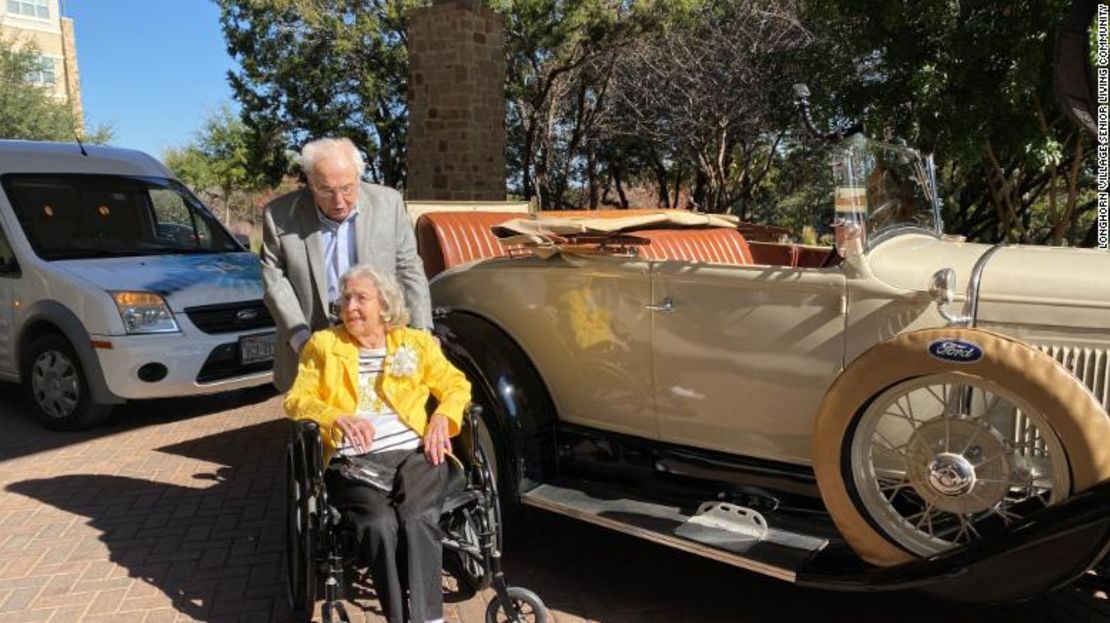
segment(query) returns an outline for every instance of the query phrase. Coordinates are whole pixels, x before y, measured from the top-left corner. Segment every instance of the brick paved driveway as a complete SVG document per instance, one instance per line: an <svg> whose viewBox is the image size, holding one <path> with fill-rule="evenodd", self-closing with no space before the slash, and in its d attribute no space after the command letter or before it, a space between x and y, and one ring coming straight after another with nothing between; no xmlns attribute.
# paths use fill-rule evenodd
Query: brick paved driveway
<svg viewBox="0 0 1110 623"><path fill-rule="evenodd" d="M286 621L282 565L283 447L286 429L276 397L265 391L242 392L213 398L136 403L120 410L105 426L83 433L52 433L39 429L24 413L16 386L0 384L0 623L20 621ZM873 622L1108 621L1110 614L1106 599L1110 581L1095 575L1066 592L1015 607L957 606L918 594L868 596L806 590L557 517L528 513L509 537L506 566L511 582L534 589L546 599L556 622L761 622L832 621ZM448 621L474 623L481 621L488 594L457 602L449 594ZM359 621L381 621L367 588L358 603L368 610L354 617Z"/></svg>

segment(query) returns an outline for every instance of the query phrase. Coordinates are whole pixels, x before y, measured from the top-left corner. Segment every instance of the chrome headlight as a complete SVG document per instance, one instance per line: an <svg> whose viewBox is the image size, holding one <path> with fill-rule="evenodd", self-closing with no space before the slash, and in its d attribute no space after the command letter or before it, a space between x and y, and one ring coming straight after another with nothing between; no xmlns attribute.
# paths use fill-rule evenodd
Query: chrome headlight
<svg viewBox="0 0 1110 623"><path fill-rule="evenodd" d="M179 328L170 309L162 296L149 292L122 291L110 293L118 309L125 329L128 334L140 334L178 332Z"/></svg>

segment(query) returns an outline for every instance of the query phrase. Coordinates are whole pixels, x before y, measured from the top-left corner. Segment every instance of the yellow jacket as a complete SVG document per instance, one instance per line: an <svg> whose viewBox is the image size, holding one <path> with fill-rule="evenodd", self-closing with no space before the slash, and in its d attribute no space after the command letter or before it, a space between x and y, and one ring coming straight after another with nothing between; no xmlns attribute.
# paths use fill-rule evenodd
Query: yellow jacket
<svg viewBox="0 0 1110 623"><path fill-rule="evenodd" d="M470 399L470 385L463 374L447 360L433 337L427 332L406 328L390 330L386 336L386 355L377 385L378 394L393 408L401 421L422 437L428 420L426 405L430 393L439 401L436 411L449 419L449 434L454 437L460 431L463 412ZM288 416L294 420L309 419L319 424L324 446L325 466L342 442L342 432L335 424L337 417L355 414L358 402L359 347L344 327L338 326L314 333L302 350L296 378L283 403ZM402 358L396 357L401 348Z"/></svg>

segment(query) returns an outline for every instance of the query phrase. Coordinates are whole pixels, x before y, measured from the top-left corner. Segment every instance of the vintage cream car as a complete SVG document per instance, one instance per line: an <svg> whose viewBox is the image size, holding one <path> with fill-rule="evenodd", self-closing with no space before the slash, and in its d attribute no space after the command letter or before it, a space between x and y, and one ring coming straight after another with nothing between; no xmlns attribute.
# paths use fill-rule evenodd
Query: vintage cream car
<svg viewBox="0 0 1110 623"><path fill-rule="evenodd" d="M992 601L1018 598L1063 585L1100 561L1110 542L1110 360L1110 253L1080 249L974 244L943 233L931 160L906 147L870 142L856 135L835 150L837 249L754 240L760 232L724 219L683 212L584 214L551 218L479 212L422 214L415 227L429 273L440 341L474 382L476 400L485 405L485 440L495 449L502 500L512 499L804 585L865 590L923 587L952 597Z"/></svg>

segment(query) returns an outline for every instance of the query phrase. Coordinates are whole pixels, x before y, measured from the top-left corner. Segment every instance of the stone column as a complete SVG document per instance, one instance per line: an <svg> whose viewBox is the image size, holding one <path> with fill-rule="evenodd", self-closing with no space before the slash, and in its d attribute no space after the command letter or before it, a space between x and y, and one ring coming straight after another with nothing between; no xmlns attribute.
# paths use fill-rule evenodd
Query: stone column
<svg viewBox="0 0 1110 623"><path fill-rule="evenodd" d="M60 20L62 35L62 44L63 50L65 87L67 98L73 112L77 126L77 131L83 135L85 128L83 114L83 110L76 50L73 19L65 17Z"/></svg>
<svg viewBox="0 0 1110 623"><path fill-rule="evenodd" d="M505 197L505 59L503 25L499 16L476 0L439 0L429 7L413 10L409 16L410 85L406 199L411 200L504 201Z"/></svg>

